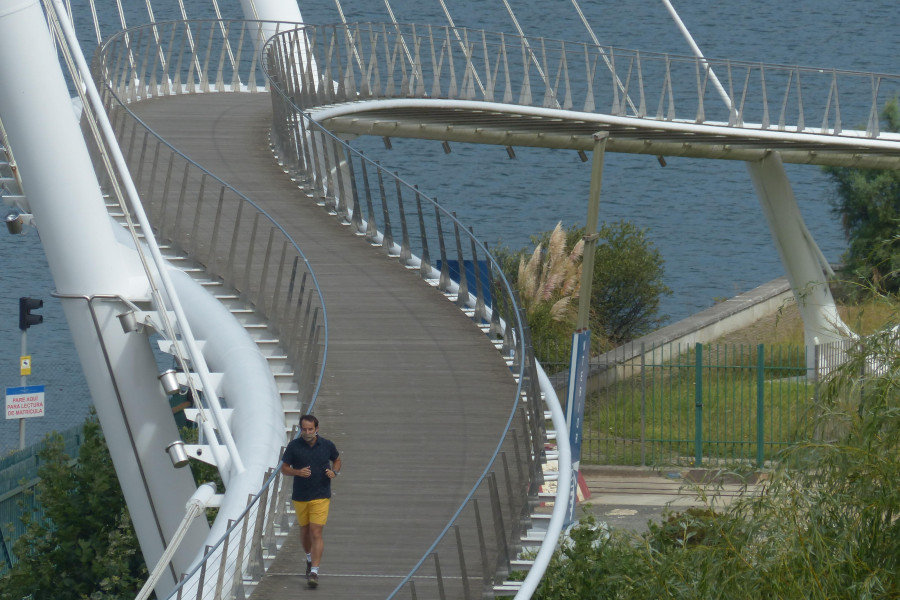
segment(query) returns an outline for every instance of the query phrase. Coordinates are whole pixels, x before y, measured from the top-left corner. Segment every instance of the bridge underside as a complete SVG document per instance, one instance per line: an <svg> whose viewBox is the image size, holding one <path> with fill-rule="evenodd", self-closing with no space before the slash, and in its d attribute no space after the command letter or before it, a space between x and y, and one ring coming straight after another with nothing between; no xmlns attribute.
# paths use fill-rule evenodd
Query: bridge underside
<svg viewBox="0 0 900 600"><path fill-rule="evenodd" d="M423 100L344 103L311 111L313 118L338 135L370 135L511 146L538 147L591 151L594 145L592 135L600 131L610 132L606 150L612 152L750 161L760 160L775 150L779 152L783 162L864 168L900 168L900 148L872 148L868 138L857 145L843 136L807 133L799 135L790 129L776 130L749 125L743 128L632 118L613 118L603 115L554 110L516 111L512 105L457 101L451 103Z"/></svg>

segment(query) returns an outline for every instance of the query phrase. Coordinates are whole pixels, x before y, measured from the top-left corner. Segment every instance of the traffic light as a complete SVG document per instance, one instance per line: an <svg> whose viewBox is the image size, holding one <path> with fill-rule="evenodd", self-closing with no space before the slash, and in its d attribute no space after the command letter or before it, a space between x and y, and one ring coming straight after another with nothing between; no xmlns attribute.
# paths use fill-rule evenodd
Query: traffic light
<svg viewBox="0 0 900 600"><path fill-rule="evenodd" d="M23 331L27 330L30 326L39 324L43 322L43 316L39 314L32 314L32 311L43 307L43 301L39 299L24 297L20 297L19 302L19 329Z"/></svg>

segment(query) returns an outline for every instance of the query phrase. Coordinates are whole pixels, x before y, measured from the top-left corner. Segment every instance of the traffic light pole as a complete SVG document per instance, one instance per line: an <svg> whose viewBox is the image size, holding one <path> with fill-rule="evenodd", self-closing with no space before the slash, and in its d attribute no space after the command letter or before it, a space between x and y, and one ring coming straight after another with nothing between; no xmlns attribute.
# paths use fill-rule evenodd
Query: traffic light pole
<svg viewBox="0 0 900 600"><path fill-rule="evenodd" d="M25 447L25 418L19 418L19 450L23 450ZM22 357L27 356L27 330L21 330L21 351L20 356ZM27 376L22 374L20 376L20 385L25 388ZM21 363L20 368L21 370Z"/></svg>
<svg viewBox="0 0 900 600"><path fill-rule="evenodd" d="M32 326L43 323L43 316L32 312L43 307L43 301L40 299L25 297L19 297L19 328L21 332L20 375L20 385L24 388L26 385L26 376L23 361L28 356L27 351L27 329ZM23 450L25 446L25 417L19 418L19 449Z"/></svg>

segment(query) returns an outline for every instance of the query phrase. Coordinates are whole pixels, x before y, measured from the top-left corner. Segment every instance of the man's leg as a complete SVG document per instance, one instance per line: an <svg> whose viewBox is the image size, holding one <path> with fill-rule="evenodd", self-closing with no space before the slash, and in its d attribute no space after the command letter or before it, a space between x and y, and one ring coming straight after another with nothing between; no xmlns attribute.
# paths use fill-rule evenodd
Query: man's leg
<svg viewBox="0 0 900 600"><path fill-rule="evenodd" d="M312 554L312 547L313 543L312 539L311 528L312 524L308 524L301 527L300 534L301 532L301 539L304 550L307 554Z"/></svg>
<svg viewBox="0 0 900 600"><path fill-rule="evenodd" d="M330 501L328 498L315 500L310 502L310 515L307 530L310 542L311 564L311 572L308 581L310 587L316 587L318 584L318 570L324 548L324 540L323 531L327 520Z"/></svg>
<svg viewBox="0 0 900 600"><path fill-rule="evenodd" d="M306 576L309 577L312 565L310 551L312 543L309 530L309 503L294 501L294 505L300 527L301 542L305 551L307 556L306 565Z"/></svg>
<svg viewBox="0 0 900 600"><path fill-rule="evenodd" d="M309 547L306 546L306 536L304 536L304 547L312 557L312 566L315 568L319 566L324 548L324 539L323 535L324 525L311 522L305 529L309 539Z"/></svg>

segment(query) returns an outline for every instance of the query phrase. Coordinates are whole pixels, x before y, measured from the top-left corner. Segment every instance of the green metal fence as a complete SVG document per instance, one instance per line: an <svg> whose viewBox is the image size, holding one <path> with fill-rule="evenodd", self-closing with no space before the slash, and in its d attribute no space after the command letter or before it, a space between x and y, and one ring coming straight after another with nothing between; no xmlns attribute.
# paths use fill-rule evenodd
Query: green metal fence
<svg viewBox="0 0 900 600"><path fill-rule="evenodd" d="M807 371L805 350L801 347L728 345L691 345L667 344L658 346L630 345L592 359L585 410L581 461L585 463L629 465L695 465L741 463L761 465L796 439L797 431L815 395L815 374ZM551 370L568 369L566 361L553 362L551 352L543 364Z"/></svg>
<svg viewBox="0 0 900 600"><path fill-rule="evenodd" d="M43 515L40 504L36 503L33 490L38 481L38 470L42 464L39 454L46 446L46 442L42 441L0 459L0 577L17 561L13 551L13 546L18 538L26 531L21 519L24 514L34 512L35 517L39 519ZM65 453L71 457L76 457L83 438L83 426L79 425L62 432Z"/></svg>

